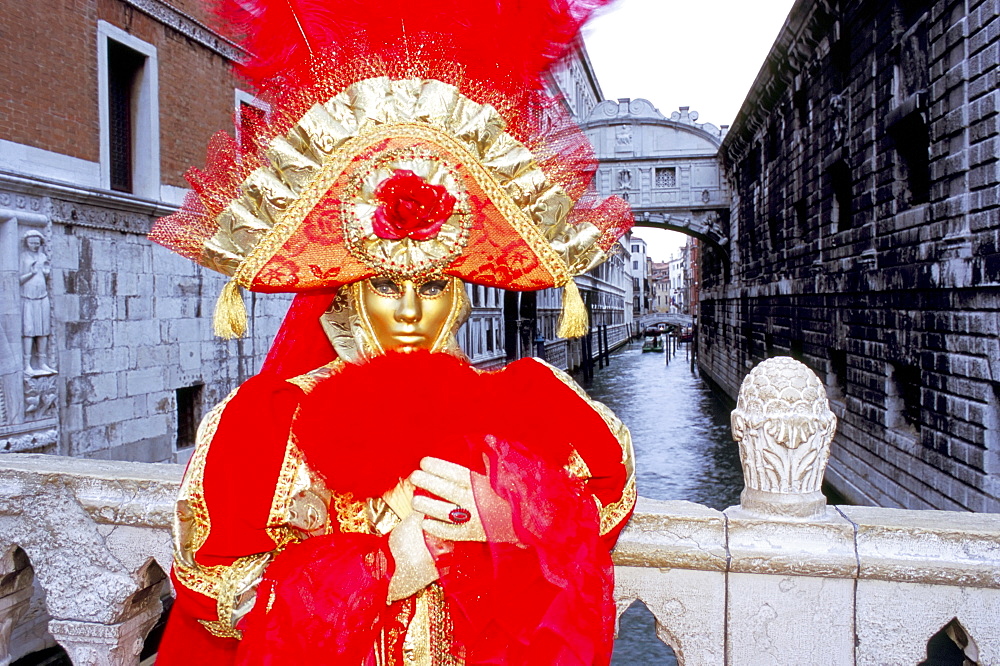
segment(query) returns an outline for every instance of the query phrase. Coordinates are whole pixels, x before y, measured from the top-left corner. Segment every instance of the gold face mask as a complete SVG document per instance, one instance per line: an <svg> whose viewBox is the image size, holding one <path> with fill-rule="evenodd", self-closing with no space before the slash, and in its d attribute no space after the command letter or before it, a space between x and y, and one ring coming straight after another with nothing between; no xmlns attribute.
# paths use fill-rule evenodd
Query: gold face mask
<svg viewBox="0 0 1000 666"><path fill-rule="evenodd" d="M377 277L345 286L321 321L339 357L348 362L359 362L388 350L405 351L424 349L462 355L455 335L468 316L470 309L463 282L458 278L444 277L418 282Z"/></svg>

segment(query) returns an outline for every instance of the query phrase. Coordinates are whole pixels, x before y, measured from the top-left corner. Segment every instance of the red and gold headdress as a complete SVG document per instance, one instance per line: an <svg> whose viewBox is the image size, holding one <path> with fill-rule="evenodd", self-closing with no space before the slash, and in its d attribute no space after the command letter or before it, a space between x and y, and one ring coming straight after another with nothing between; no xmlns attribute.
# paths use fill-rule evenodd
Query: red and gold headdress
<svg viewBox="0 0 1000 666"><path fill-rule="evenodd" d="M238 67L271 108L266 120L247 130L254 140L241 145L222 132L211 141L207 168L186 174L193 188L180 211L158 221L149 237L183 255L231 277L216 312L216 333L239 336L246 323L239 287L262 292L298 292L331 289L377 275L409 280L444 274L478 284L520 291L564 286L564 315L559 334L569 338L587 332L586 312L572 278L600 264L615 241L632 223L627 203L617 198L599 201L590 186L597 164L588 141L559 102L543 92L542 75L564 53L591 12L607 0L272 0L218 0L218 14L237 29L249 58Z"/></svg>

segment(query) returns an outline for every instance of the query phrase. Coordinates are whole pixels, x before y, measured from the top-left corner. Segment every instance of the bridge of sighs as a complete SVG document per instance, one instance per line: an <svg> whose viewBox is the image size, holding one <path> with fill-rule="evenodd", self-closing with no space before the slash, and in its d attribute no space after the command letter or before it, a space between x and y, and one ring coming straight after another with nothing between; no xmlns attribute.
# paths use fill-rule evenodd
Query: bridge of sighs
<svg viewBox="0 0 1000 666"><path fill-rule="evenodd" d="M718 150L728 126L717 127L707 123L698 123L698 113L682 106L667 118L646 99L624 99L605 101L596 106L581 125L594 146L600 163L596 184L601 196L620 195L632 205L637 225L679 231L722 247L727 243L730 196L718 155Z"/></svg>

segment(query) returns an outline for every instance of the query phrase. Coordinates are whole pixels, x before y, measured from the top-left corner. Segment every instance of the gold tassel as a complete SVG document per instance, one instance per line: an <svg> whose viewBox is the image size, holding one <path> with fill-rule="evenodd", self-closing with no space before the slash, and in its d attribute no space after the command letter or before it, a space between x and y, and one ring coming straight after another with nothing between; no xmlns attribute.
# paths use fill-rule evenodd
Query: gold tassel
<svg viewBox="0 0 1000 666"><path fill-rule="evenodd" d="M217 302L213 319L214 332L217 336L227 339L239 338L243 335L247 326L247 314L241 293L239 285L235 279L229 281L221 292Z"/></svg>
<svg viewBox="0 0 1000 666"><path fill-rule="evenodd" d="M564 286L562 305L562 312L558 324L557 335L562 338L572 338L584 336L589 330L588 312L576 284L571 277Z"/></svg>

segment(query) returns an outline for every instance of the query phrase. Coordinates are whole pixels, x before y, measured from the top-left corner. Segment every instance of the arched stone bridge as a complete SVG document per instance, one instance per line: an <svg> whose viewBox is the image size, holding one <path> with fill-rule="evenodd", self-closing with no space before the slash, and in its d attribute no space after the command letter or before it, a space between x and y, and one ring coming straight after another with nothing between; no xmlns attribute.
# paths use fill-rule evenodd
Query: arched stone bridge
<svg viewBox="0 0 1000 666"><path fill-rule="evenodd" d="M679 313L651 313L640 318L640 331L649 326L655 326L661 323L664 323L669 326L681 328L693 326L694 318L690 315Z"/></svg>
<svg viewBox="0 0 1000 666"><path fill-rule="evenodd" d="M730 197L718 157L718 150L727 128L697 123L698 114L683 106L666 118L646 99L626 99L599 103L581 125L594 147L600 162L596 185L602 196L619 195L631 202L637 225L680 231L718 246L728 243Z"/></svg>

